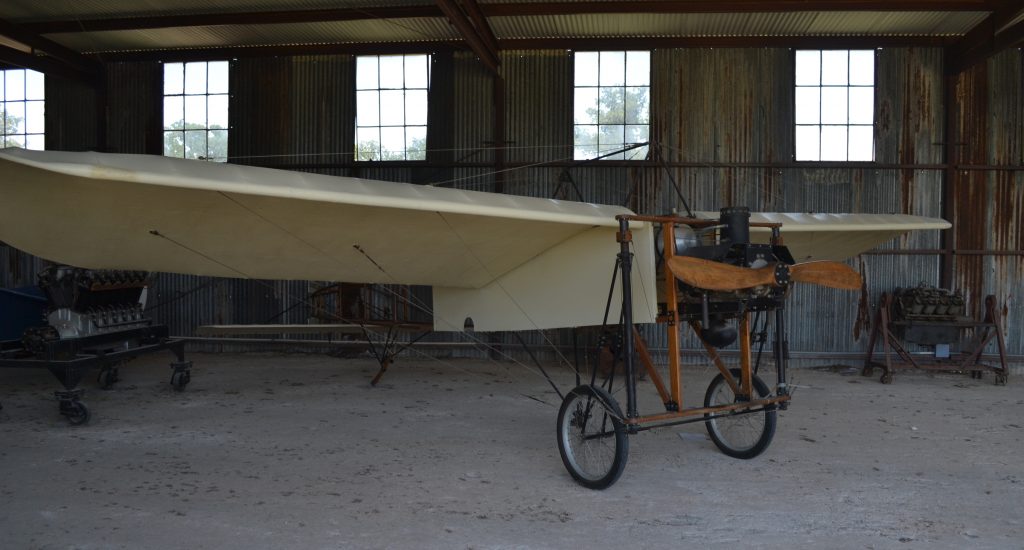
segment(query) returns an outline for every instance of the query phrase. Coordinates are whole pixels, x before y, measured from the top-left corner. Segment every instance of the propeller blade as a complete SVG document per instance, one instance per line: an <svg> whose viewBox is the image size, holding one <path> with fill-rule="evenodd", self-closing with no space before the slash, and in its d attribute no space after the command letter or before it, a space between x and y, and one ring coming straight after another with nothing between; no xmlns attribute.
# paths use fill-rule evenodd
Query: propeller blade
<svg viewBox="0 0 1024 550"><path fill-rule="evenodd" d="M790 273L793 281L815 284L832 288L851 290L858 290L862 288L863 280L860 274L846 264L833 261L813 261L790 266Z"/></svg>
<svg viewBox="0 0 1024 550"><path fill-rule="evenodd" d="M685 256L674 256L668 260L668 265L673 274L681 281L696 288L725 291L740 290L765 285L784 284L789 279L786 275L786 265L779 263L756 269L736 266L720 262Z"/></svg>

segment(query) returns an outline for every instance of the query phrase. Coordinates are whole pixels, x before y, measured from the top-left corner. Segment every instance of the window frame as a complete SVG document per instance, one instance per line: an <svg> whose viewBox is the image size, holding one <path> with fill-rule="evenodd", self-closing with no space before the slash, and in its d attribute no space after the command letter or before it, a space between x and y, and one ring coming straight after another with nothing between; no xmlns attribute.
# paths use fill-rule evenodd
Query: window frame
<svg viewBox="0 0 1024 550"><path fill-rule="evenodd" d="M877 150L877 125L879 48L851 48L791 48L792 77L790 87L793 91L792 114L792 135L793 141L792 160L796 163L811 165L825 163L838 163L854 165L873 165L878 163ZM827 52L847 52L847 83L843 85L822 85L821 73L824 62L819 57L819 77L817 85L797 85L797 53L806 51L822 53ZM825 88L844 88L847 92L847 122L843 124L823 124L822 119L822 110L821 91ZM841 126L846 128L847 143L845 160L835 160L821 159L822 143L821 129L826 126ZM850 124L849 119L849 107L850 103L849 92L850 88L872 88L872 124ZM872 85L850 85L849 52L868 51L872 52ZM797 121L798 103L796 89L801 88L815 88L819 89L818 120L817 124L802 124ZM871 160L850 160L850 127L871 127ZM798 128L802 126L818 127L818 160L798 160L797 155Z"/></svg>
<svg viewBox="0 0 1024 550"><path fill-rule="evenodd" d="M426 163L429 150L431 95L436 57L432 52L411 52L394 54L370 54L353 56L353 116L351 128L353 132L352 151L354 163ZM386 91L401 91L403 99L402 124L384 124L381 93ZM397 58L402 58L402 87L383 87L381 81L381 58ZM402 128L404 146L401 152L403 158L384 158L384 140L380 137L384 128ZM426 57L426 87L409 87L405 63L408 57ZM359 92L376 92L377 110L376 123L360 125ZM406 106L408 101L407 91L423 92L426 99L425 111L423 115L423 124L409 124L408 110ZM359 80L359 58L375 58L377 71L376 87L361 88ZM360 145L360 128L365 129L376 129L377 158L366 159L361 158ZM417 149L410 149L408 128L423 128L423 141L422 158L410 158L410 152Z"/></svg>
<svg viewBox="0 0 1024 550"><path fill-rule="evenodd" d="M634 163L641 163L646 161L650 151L651 131L653 124L652 109L655 71L653 63L654 49L648 49L585 49L587 50L572 50L572 104L570 121L572 158L574 162L587 161L608 161ZM645 142L649 145L639 148L646 151L643 155L630 157L635 149L623 152L622 157L608 156L610 150L602 153L600 137L601 136L600 101L602 88L618 88L623 90L623 123L614 125L623 127L623 148ZM576 119L576 102L577 90L583 88L597 88L597 124L577 124ZM601 54L623 53L623 85L602 85L600 77ZM629 88L645 88L647 92L646 123L629 123L626 119L626 93ZM577 56L581 53L598 53L597 85L578 85L576 78ZM628 81L628 58L630 53L647 53L647 85L631 85ZM596 126L596 156L577 158L576 153L579 148L588 147L577 143L577 128L583 126ZM647 139L640 142L626 142L626 128L632 126L645 126L647 131Z"/></svg>
<svg viewBox="0 0 1024 550"><path fill-rule="evenodd" d="M225 163L230 159L231 124L230 113L233 95L231 91L231 74L234 69L234 59L208 59L192 61L169 61L161 63L161 129L160 133L161 155L171 158L181 158L189 160L200 160ZM205 97L204 135L205 155L194 157L188 156L187 134L190 130L185 126L189 123L186 114L188 97ZM210 63L227 63L226 92L210 92ZM211 128L210 117L210 96L223 96L226 106L225 127ZM204 93L188 93L188 65L205 64ZM167 101L168 97L180 97L182 102L181 129L170 128L167 124ZM167 73L169 65L182 65L181 93L167 93ZM210 156L210 135L212 131L224 131L225 146L224 157ZM182 134L182 156L167 155L166 141L168 134L172 132Z"/></svg>
<svg viewBox="0 0 1024 550"><path fill-rule="evenodd" d="M20 138L22 142L20 145L11 145L30 150L46 150L46 73L25 68L13 67L0 68L0 125L0 148L6 147L8 138ZM21 104L22 131L15 133L7 133L6 117L7 113L7 104ZM21 99L8 100L6 91L8 73L20 72L23 74L22 79ZM38 104L42 105L41 117L43 121L39 132L29 131L29 110L30 104ZM29 98L29 73L40 75L41 98ZM29 147L29 137L38 137L41 142L41 147Z"/></svg>

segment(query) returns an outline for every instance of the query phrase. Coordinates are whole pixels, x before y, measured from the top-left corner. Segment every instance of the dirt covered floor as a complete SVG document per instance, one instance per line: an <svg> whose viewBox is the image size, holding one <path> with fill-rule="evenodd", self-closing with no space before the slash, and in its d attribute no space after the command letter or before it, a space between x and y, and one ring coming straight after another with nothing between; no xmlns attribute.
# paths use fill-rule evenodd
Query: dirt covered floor
<svg viewBox="0 0 1024 550"><path fill-rule="evenodd" d="M85 399L94 414L90 425L70 428L57 413L54 381L46 371L0 370L0 545L4 548L699 548L1024 548L1024 401L1018 377L1003 387L957 375L898 374L893 385L882 385L854 369L794 370L795 396L791 409L780 413L776 439L762 456L745 462L719 454L699 423L631 436L629 462L619 483L600 493L576 486L561 464L554 435L558 400L541 376L516 364L469 360L401 360L375 389L367 384L375 370L372 360L296 355L195 355L193 383L181 394L168 386L170 354L139 359L122 369L122 381L110 391L98 390L90 381ZM686 371L689 405L695 405L714 372L701 368ZM569 387L572 379L564 370L555 375L560 386ZM640 392L655 395L648 381ZM648 400L642 412L657 412Z"/></svg>

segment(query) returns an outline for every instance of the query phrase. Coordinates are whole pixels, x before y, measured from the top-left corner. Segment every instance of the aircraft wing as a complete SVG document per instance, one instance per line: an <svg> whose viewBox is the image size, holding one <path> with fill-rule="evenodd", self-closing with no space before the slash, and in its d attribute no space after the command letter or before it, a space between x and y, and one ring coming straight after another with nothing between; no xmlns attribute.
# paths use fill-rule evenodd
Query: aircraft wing
<svg viewBox="0 0 1024 550"><path fill-rule="evenodd" d="M535 329L601 324L618 246L616 215L631 212L619 207L505 195L143 155L30 151L0 149L0 241L48 260L93 269L127 269L242 278L318 280L433 285L433 311L437 330L462 330L467 317L481 331ZM655 313L653 229L649 224L634 223L634 315L638 322L653 322ZM612 322L619 320L617 296L609 316Z"/></svg>
<svg viewBox="0 0 1024 550"><path fill-rule="evenodd" d="M944 219L901 214L829 213L786 213L752 212L750 222L782 223L781 238L797 262L820 260L842 261L872 249L896 237L913 230L946 229L952 225ZM751 242L768 243L772 229L761 227L751 227ZM715 212L697 212L699 218L717 219L719 214Z"/></svg>

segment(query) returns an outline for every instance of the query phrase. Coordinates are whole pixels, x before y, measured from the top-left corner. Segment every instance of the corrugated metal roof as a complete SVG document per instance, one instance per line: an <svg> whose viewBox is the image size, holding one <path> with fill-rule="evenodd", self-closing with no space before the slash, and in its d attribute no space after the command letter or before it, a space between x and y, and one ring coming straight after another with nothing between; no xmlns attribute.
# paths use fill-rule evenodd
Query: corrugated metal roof
<svg viewBox="0 0 1024 550"><path fill-rule="evenodd" d="M742 36L960 36L987 17L987 12L795 12L789 13L640 14L593 14L542 16L493 17L488 19L498 38L595 37L623 36L636 37L717 37Z"/></svg>
<svg viewBox="0 0 1024 550"><path fill-rule="evenodd" d="M40 2L36 0L5 0L0 5L0 17L14 23L79 18L131 17L161 15L182 15L212 13L232 13L289 10L335 9L422 5L435 5L432 0L217 0L77 0L73 2Z"/></svg>
<svg viewBox="0 0 1024 550"><path fill-rule="evenodd" d="M200 47L249 46L272 44L367 43L457 40L461 37L445 20L438 18L417 18L413 19L390 19L261 25L232 25L94 32L54 35L53 39L68 47L79 51L92 52Z"/></svg>

